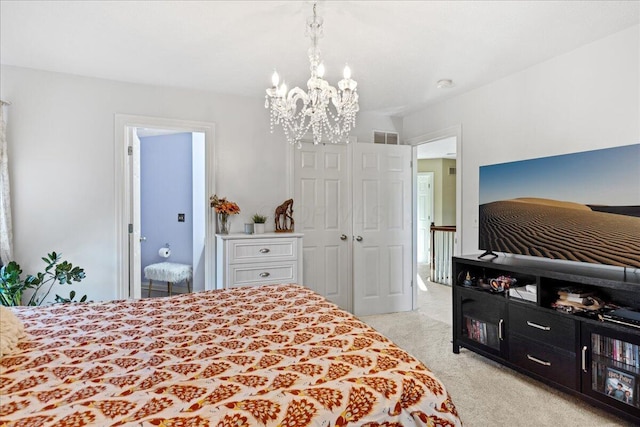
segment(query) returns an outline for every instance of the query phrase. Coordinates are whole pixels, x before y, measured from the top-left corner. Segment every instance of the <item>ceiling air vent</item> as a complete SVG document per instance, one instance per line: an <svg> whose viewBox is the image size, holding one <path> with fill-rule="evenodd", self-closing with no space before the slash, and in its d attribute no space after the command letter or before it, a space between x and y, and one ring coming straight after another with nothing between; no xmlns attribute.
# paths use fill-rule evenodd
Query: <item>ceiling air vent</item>
<svg viewBox="0 0 640 427"><path fill-rule="evenodd" d="M374 143L380 144L397 145L399 144L399 137L398 133L390 132L374 131Z"/></svg>

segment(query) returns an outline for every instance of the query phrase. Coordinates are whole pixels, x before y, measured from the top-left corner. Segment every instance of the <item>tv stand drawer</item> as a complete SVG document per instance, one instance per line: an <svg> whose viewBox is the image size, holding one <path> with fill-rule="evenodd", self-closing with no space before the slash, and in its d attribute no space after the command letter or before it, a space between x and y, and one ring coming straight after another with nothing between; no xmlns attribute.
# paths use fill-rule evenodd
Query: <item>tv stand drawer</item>
<svg viewBox="0 0 640 427"><path fill-rule="evenodd" d="M579 384L576 365L576 360L575 353L567 352L559 348L542 344L538 342L521 338L515 335L510 335L510 343L509 360L516 365L531 372L547 378L552 381L563 385L575 390L579 390Z"/></svg>
<svg viewBox="0 0 640 427"><path fill-rule="evenodd" d="M515 333L524 337L538 341L573 352L576 352L576 324L574 320L567 315L559 315L549 311L543 311L526 307L520 304L511 304L509 307L509 328L510 332Z"/></svg>

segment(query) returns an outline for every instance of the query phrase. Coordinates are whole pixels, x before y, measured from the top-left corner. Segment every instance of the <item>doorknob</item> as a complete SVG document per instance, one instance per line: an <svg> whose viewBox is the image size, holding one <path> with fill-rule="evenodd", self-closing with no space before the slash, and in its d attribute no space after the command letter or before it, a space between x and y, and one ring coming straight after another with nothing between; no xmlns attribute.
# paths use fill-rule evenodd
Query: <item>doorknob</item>
<svg viewBox="0 0 640 427"><path fill-rule="evenodd" d="M141 241L139 242L143 242L147 240L148 239L144 236L141 236L139 240Z"/></svg>
<svg viewBox="0 0 640 427"><path fill-rule="evenodd" d="M360 242L361 241L364 239L360 236L357 236L356 239L356 241Z"/></svg>
<svg viewBox="0 0 640 427"><path fill-rule="evenodd" d="M344 241L345 240L347 240L347 236L344 234L343 233L340 237L340 239Z"/></svg>

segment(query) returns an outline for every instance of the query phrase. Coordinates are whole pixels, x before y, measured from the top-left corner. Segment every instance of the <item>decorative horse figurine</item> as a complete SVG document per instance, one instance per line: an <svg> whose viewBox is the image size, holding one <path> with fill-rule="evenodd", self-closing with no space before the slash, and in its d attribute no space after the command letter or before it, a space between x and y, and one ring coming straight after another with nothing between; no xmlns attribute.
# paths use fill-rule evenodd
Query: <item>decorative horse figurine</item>
<svg viewBox="0 0 640 427"><path fill-rule="evenodd" d="M293 209L293 199L288 199L281 205L276 208L274 217L275 223L275 232L293 232L294 228Z"/></svg>

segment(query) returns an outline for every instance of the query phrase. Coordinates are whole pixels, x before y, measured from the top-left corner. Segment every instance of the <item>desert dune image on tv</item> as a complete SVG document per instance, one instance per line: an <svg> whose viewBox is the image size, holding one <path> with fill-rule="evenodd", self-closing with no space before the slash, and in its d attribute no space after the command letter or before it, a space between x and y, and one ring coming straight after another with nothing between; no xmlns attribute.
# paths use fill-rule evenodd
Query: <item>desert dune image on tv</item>
<svg viewBox="0 0 640 427"><path fill-rule="evenodd" d="M479 248L483 250L556 259L634 268L640 268L640 143L626 146L484 166L480 166Z"/></svg>

